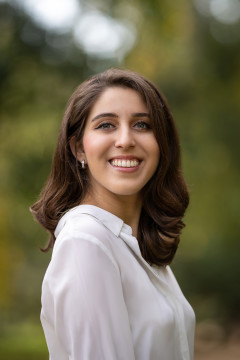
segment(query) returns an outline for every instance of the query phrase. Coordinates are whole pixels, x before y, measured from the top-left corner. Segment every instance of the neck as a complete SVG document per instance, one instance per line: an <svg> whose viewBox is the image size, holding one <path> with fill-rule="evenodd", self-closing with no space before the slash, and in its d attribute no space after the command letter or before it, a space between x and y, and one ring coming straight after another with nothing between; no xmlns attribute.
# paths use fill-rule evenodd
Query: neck
<svg viewBox="0 0 240 360"><path fill-rule="evenodd" d="M101 196L92 195L88 194L80 204L85 204L94 205L99 207L105 210L122 219L127 225L131 226L133 232L133 236L137 237L139 221L142 207L142 201L139 195L135 195L127 196L112 194L105 194L104 198Z"/></svg>

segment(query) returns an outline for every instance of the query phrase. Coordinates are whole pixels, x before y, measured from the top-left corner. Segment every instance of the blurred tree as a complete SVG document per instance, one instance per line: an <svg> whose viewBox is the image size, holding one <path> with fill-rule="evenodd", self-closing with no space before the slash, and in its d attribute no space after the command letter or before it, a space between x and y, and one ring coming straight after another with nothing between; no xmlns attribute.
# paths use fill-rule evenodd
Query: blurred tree
<svg viewBox="0 0 240 360"><path fill-rule="evenodd" d="M238 135L240 131L240 103L239 99L240 89L240 11L238 6L234 11L228 9L221 13L216 1L184 0L179 2L154 0L110 1L81 1L86 4L93 4L100 10L118 19L124 18L126 22L133 23L138 32L137 40L133 49L124 59L123 65L141 73L153 80L166 94L178 124L182 141L184 170L191 190L191 204L186 217L187 227L184 231L180 252L174 264L181 276L181 282L186 294L193 298L193 303L200 317L213 316L219 319L240 319L240 313L238 305L240 300L240 290L237 285L240 269L238 265L239 239L240 234L239 217L240 180ZM210 299L212 306L205 306L203 298ZM230 0L226 6L233 6Z"/></svg>
<svg viewBox="0 0 240 360"><path fill-rule="evenodd" d="M12 317L28 315L36 311L36 305L39 305L40 285L43 268L42 264L47 262L37 249L42 243L43 232L37 229L28 210L29 205L34 201L49 172L54 145L65 104L75 86L91 73L86 58L82 51L71 44L71 34L64 34L68 38L68 45L60 50L50 45L48 40L57 37L59 42L63 41L60 34L48 33L39 27L25 14L19 9L3 3L0 12L1 49L0 72L1 79L0 112L0 145L1 157L0 161L1 181L1 231L0 235L1 261L0 283L1 287L1 304L5 309L9 308ZM69 58L65 58L67 51ZM28 282L31 286L27 287Z"/></svg>
<svg viewBox="0 0 240 360"><path fill-rule="evenodd" d="M116 64L136 70L156 82L166 95L175 116L182 140L183 164L191 192L191 204L186 217L187 227L184 231L179 253L174 264L185 292L191 300L199 318L210 316L220 319L239 319L240 290L237 285L240 272L238 263L239 243L239 148L238 143L240 107L239 95L240 69L239 22L224 25L210 14L206 15L196 10L191 1L127 0L82 0L81 5L84 12L96 10L124 24L136 34L136 41L133 49L119 62L119 55L114 58L87 54L74 40L73 30L59 33L41 28L19 7L0 1L0 80L0 146L1 198L0 221L0 306L1 312L0 333L9 321L22 320L26 317L36 319L40 308L40 285L50 254L46 256L37 251L47 237L32 220L28 208L35 200L49 171L57 133L66 102L72 91L81 81L94 72Z"/></svg>

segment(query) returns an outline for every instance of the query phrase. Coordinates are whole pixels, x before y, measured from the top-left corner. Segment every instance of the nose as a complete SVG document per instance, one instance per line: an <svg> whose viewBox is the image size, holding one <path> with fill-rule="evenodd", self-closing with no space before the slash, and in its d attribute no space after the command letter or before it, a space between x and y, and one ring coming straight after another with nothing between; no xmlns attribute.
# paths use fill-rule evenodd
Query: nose
<svg viewBox="0 0 240 360"><path fill-rule="evenodd" d="M115 145L117 148L129 149L127 148L133 147L135 146L135 142L134 135L131 129L127 126L124 126L120 127L116 134L116 138Z"/></svg>

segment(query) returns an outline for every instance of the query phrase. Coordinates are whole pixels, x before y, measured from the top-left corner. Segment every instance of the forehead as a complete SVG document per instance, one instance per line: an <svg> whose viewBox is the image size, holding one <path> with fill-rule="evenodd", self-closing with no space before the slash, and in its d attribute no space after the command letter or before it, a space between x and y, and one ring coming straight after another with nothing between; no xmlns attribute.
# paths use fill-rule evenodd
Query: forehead
<svg viewBox="0 0 240 360"><path fill-rule="evenodd" d="M93 105L89 115L90 118L94 114L99 111L128 111L147 111L146 105L141 96L136 90L126 87L110 87L105 89L98 98Z"/></svg>

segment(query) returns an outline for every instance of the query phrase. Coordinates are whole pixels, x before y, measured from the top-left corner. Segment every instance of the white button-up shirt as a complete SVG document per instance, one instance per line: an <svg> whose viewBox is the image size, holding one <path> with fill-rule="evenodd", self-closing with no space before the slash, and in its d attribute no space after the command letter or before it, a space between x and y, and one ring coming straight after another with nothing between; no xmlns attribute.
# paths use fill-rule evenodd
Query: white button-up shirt
<svg viewBox="0 0 240 360"><path fill-rule="evenodd" d="M42 289L42 304L41 319L48 347L51 360L193 360L193 351L195 320L194 312L182 293L169 266L160 268L152 267L142 258L137 240L132 234L132 229L119 218L104 210L91 205L80 205L67 212L60 220L55 232L56 238L51 261L44 277Z"/></svg>

